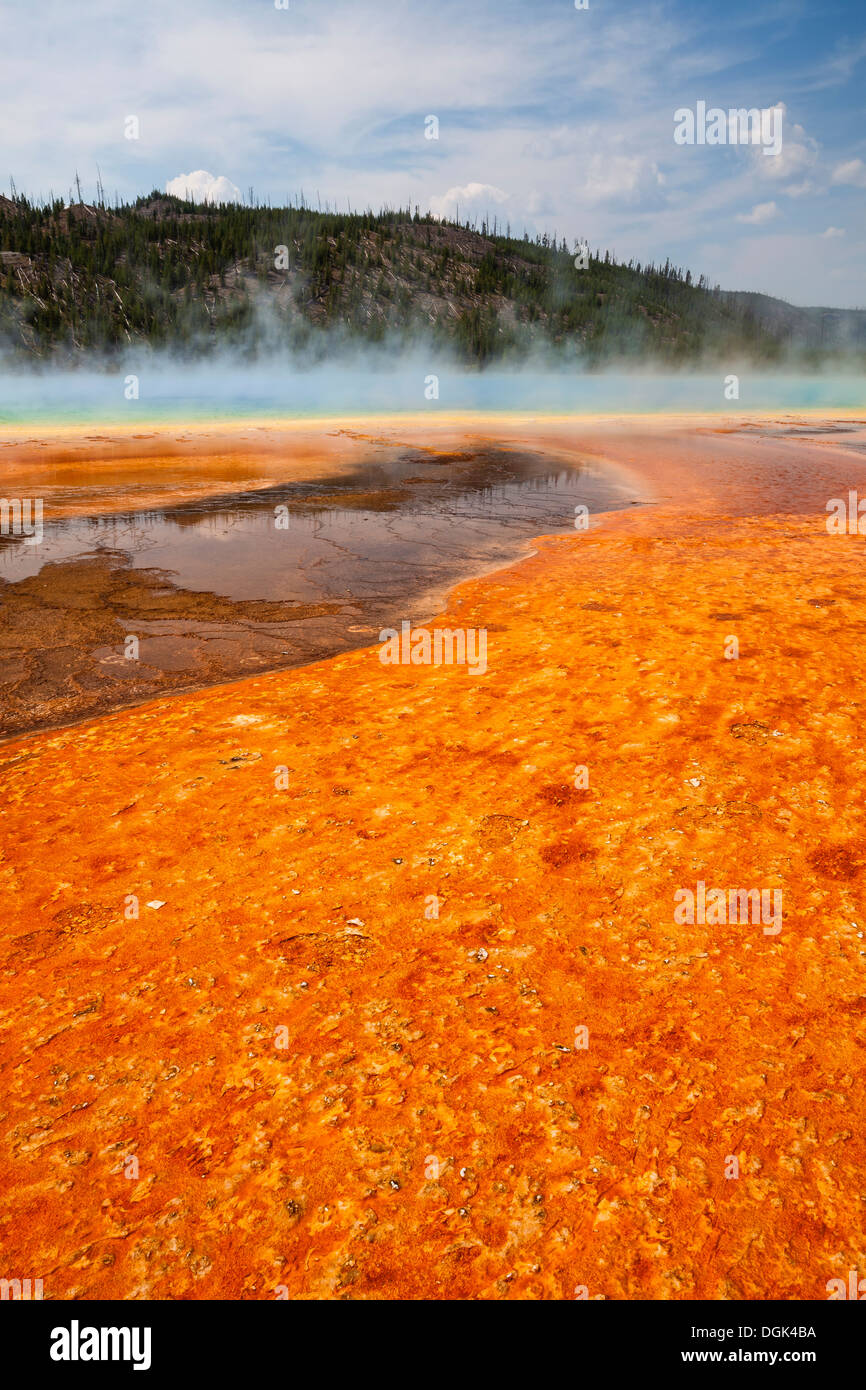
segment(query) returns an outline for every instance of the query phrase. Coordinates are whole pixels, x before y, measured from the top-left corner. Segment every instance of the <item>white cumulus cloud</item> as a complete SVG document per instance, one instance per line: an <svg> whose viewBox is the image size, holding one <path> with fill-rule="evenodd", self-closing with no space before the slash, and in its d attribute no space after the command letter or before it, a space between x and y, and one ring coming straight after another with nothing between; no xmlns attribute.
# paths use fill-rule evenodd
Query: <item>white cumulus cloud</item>
<svg viewBox="0 0 866 1390"><path fill-rule="evenodd" d="M797 197L818 191L813 177L819 172L820 147L817 141L806 133L802 125L787 121L787 107L780 101L775 108L769 108L761 115L764 120L775 109L779 119L778 130L781 134L781 147L774 157L764 158L765 150L753 146L751 151L756 171L762 176L784 186L780 191L791 197ZM784 130L781 124L781 117L785 117Z"/></svg>
<svg viewBox="0 0 866 1390"><path fill-rule="evenodd" d="M459 208L461 222L467 217L477 216L483 217L487 211L500 209L509 201L508 194L494 185L477 182L471 182L465 185L452 187L443 196L430 198L431 211L439 218L454 219Z"/></svg>
<svg viewBox="0 0 866 1390"><path fill-rule="evenodd" d="M837 166L832 175L832 182L838 184L847 184L857 187L866 188L866 164L858 157Z"/></svg>
<svg viewBox="0 0 866 1390"><path fill-rule="evenodd" d="M774 200L755 205L749 214L739 214L736 219L740 222L755 225L760 225L768 222L777 216L778 209Z"/></svg>
<svg viewBox="0 0 866 1390"><path fill-rule="evenodd" d="M166 192L170 195L200 203L238 203L242 201L240 189L224 176L216 176L204 170L195 170L188 174L181 174L166 182Z"/></svg>

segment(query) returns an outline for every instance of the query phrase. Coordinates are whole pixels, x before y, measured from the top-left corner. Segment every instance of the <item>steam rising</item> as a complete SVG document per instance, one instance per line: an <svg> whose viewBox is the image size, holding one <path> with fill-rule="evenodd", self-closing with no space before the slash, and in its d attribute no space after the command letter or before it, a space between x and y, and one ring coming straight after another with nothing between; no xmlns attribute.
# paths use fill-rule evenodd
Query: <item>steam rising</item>
<svg viewBox="0 0 866 1390"><path fill-rule="evenodd" d="M90 358L87 365L23 365L11 355L0 356L0 424L191 420L281 419L429 412L432 419L458 412L502 414L619 414L674 411L726 411L866 408L863 378L852 359L839 358L819 370L803 371L802 357L775 371L743 359L724 361L708 356L686 369L674 370L634 351L601 367L550 344L483 368L468 367L455 351L424 343L419 334L394 334L377 345L365 345L339 329L313 330L300 347L286 344L285 325L262 296L247 334L229 347L194 341L184 350L136 345L120 356ZM732 378L736 378L736 396L724 394Z"/></svg>

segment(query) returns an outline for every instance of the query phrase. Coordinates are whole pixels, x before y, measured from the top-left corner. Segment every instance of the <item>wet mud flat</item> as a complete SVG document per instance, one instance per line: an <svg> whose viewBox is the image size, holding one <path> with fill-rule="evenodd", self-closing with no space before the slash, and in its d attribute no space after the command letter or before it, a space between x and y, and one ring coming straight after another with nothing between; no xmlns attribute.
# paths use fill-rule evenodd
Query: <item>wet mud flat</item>
<svg viewBox="0 0 866 1390"><path fill-rule="evenodd" d="M111 484L76 460L71 478L61 471L49 492L42 538L37 546L20 537L0 537L0 736L63 724L172 691L196 688L267 670L298 666L376 642L381 629L432 617L455 581L508 564L537 535L574 529L576 507L595 512L635 500L602 470L581 463L561 450L474 443L455 449L402 445L376 438L361 441L362 457L335 471L308 461L303 477L244 488L228 488L173 505L136 509L141 491L171 484L144 465ZM83 496L95 513L80 515ZM118 492L129 506L117 510Z"/></svg>

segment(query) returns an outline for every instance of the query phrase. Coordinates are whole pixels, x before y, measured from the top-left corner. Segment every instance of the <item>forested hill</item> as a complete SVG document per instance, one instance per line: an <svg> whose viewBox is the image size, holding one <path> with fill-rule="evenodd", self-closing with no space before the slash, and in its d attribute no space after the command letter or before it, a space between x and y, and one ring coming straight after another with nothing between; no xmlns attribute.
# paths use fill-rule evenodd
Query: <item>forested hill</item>
<svg viewBox="0 0 866 1390"><path fill-rule="evenodd" d="M113 354L142 343L200 353L229 344L248 353L284 344L315 358L345 339L369 344L415 340L451 349L475 365L544 347L556 356L598 363L624 356L650 356L672 364L745 355L769 364L793 352L808 359L841 348L866 358L866 312L835 310L829 331L821 310L798 310L768 297L728 294L677 267L618 263L608 252L590 251L585 265L575 268L575 248L547 237L503 235L500 227L457 225L409 210L365 214L241 205L201 206L156 192L131 204L109 207L0 197L0 349L11 359L75 360L94 353Z"/></svg>

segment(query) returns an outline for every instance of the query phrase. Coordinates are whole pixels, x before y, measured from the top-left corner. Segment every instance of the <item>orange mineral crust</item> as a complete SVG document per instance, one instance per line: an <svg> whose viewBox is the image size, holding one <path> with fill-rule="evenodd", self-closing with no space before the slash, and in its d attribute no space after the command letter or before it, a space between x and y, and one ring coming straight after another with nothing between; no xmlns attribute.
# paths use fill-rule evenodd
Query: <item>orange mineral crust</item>
<svg viewBox="0 0 866 1390"><path fill-rule="evenodd" d="M865 1267L866 832L863 807L864 536L828 534L824 502L862 483L864 455L826 443L668 425L587 434L583 446L624 465L658 504L606 515L587 532L542 539L520 564L459 586L432 627L486 628L488 668L382 665L377 645L320 664L161 701L0 746L3 780L0 1162L0 1275L43 1278L45 1298L396 1298L825 1299L827 1280ZM759 922L677 921L677 890L781 890L781 931Z"/></svg>

